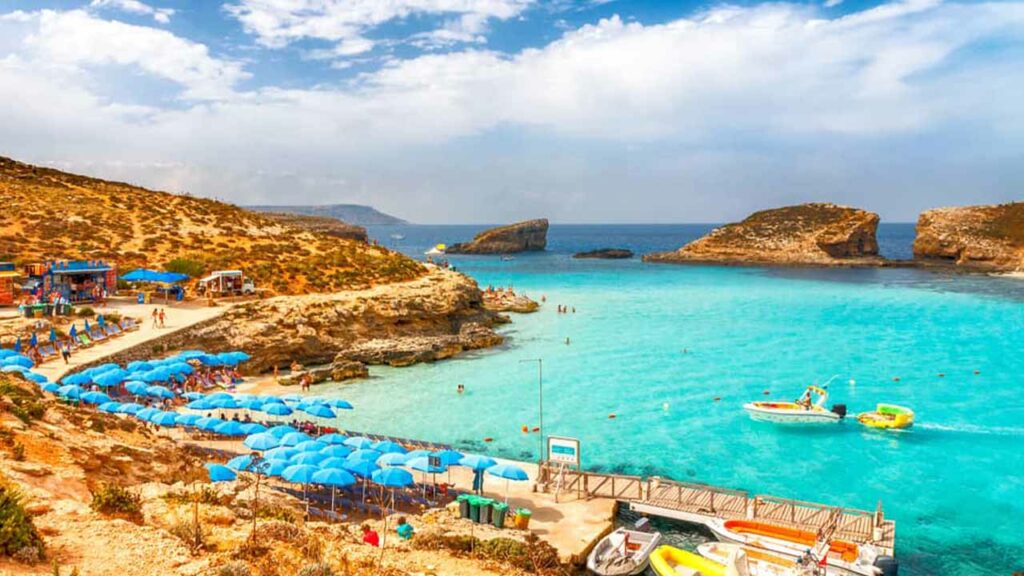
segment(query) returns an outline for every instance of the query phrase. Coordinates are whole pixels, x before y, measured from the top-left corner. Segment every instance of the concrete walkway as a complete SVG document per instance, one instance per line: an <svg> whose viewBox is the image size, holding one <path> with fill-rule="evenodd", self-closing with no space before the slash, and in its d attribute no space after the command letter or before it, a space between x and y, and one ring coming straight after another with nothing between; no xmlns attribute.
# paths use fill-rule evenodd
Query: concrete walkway
<svg viewBox="0 0 1024 576"><path fill-rule="evenodd" d="M173 333L218 316L230 308L226 305L212 307L196 303L176 303L169 305L141 305L125 300L112 300L104 307L95 307L97 314L108 314L112 312L139 319L139 329L102 342L86 349L73 351L70 361L66 364L59 357L33 369L42 375L55 382L75 369L154 339ZM151 317L154 308L164 308L165 314L165 328L153 328ZM80 330L83 322L77 322Z"/></svg>

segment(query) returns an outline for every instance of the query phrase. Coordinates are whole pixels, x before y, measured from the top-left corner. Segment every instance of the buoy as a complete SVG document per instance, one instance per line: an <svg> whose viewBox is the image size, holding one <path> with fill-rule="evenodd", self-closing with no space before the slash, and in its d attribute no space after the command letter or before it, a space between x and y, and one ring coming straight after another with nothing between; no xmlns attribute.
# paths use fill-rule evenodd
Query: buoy
<svg viewBox="0 0 1024 576"><path fill-rule="evenodd" d="M614 419L617 417L615 413L610 413L608 416L609 419Z"/></svg>
<svg viewBox="0 0 1024 576"><path fill-rule="evenodd" d="M895 382L899 382L900 380L900 378L898 377L894 377L893 380Z"/></svg>
<svg viewBox="0 0 1024 576"><path fill-rule="evenodd" d="M665 402L662 406L663 411L667 412L668 410L669 412L669 403Z"/></svg>
<svg viewBox="0 0 1024 576"><path fill-rule="evenodd" d="M974 373L974 375L978 375L980 374L980 370L975 370Z"/></svg>
<svg viewBox="0 0 1024 576"><path fill-rule="evenodd" d="M489 443L493 441L493 438L491 437L485 437L484 440L485 443Z"/></svg>
<svg viewBox="0 0 1024 576"><path fill-rule="evenodd" d="M535 433L540 431L540 427L538 426L534 426L536 427L533 427L532 431L535 432Z"/></svg>
<svg viewBox="0 0 1024 576"><path fill-rule="evenodd" d="M849 383L851 386L855 386L856 384L856 383L855 379L850 378Z"/></svg>
<svg viewBox="0 0 1024 576"><path fill-rule="evenodd" d="M768 390L764 390L763 393L763 395L770 395L770 391Z"/></svg>
<svg viewBox="0 0 1024 576"><path fill-rule="evenodd" d="M521 430L524 433L528 433L529 429L530 428L526 425L522 425Z"/></svg>
<svg viewBox="0 0 1024 576"><path fill-rule="evenodd" d="M721 400L721 397L714 397L713 400L714 401L716 402Z"/></svg>
<svg viewBox="0 0 1024 576"><path fill-rule="evenodd" d="M937 376L940 378L943 378L944 377L944 373L939 372Z"/></svg>

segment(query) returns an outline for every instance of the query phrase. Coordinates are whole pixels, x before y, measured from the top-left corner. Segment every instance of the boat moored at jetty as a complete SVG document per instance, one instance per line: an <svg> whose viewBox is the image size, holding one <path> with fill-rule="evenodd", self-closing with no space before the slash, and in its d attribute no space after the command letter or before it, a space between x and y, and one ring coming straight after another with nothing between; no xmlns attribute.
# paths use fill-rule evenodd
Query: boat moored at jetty
<svg viewBox="0 0 1024 576"><path fill-rule="evenodd" d="M647 569L651 553L657 548L661 541L661 534L657 532L649 532L619 528L603 538L594 548L588 557L587 564L588 570L601 576L628 576L641 574Z"/></svg>
<svg viewBox="0 0 1024 576"><path fill-rule="evenodd" d="M809 386L798 400L791 402L758 401L744 404L744 408L754 420L778 423L808 424L829 423L837 423L846 416L846 407L842 404L837 404L830 409L826 407L828 393L826 387ZM814 396L818 396L816 400L812 400Z"/></svg>
<svg viewBox="0 0 1024 576"><path fill-rule="evenodd" d="M878 403L874 412L868 412L862 413L857 416L857 420L862 424L869 427L879 429L904 429L913 426L915 416L913 411L909 408L892 404Z"/></svg>
<svg viewBox="0 0 1024 576"><path fill-rule="evenodd" d="M683 574L698 574L702 576L726 576L726 566L722 564L687 551L667 545L661 545L651 555L650 561L651 567L658 576L677 576Z"/></svg>
<svg viewBox="0 0 1024 576"><path fill-rule="evenodd" d="M732 558L739 557L741 552L745 556L748 572L752 576L813 576L815 567L800 565L792 558L770 553L761 549L737 544L718 542L708 542L698 546L698 551L703 557L727 566Z"/></svg>

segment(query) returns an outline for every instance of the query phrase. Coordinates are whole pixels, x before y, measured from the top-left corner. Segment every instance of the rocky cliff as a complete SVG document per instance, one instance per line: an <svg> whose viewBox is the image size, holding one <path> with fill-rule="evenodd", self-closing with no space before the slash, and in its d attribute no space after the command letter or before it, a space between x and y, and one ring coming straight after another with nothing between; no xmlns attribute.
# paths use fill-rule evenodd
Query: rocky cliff
<svg viewBox="0 0 1024 576"><path fill-rule="evenodd" d="M615 248L605 248L595 250L587 251L574 254L573 258L580 259L627 259L631 258L635 255L631 250Z"/></svg>
<svg viewBox="0 0 1024 576"><path fill-rule="evenodd" d="M756 212L742 221L721 227L674 252L645 255L644 260L652 262L833 266L854 265L876 265L884 262L878 255L876 232L879 218L877 214L854 208L822 203L811 203Z"/></svg>
<svg viewBox="0 0 1024 576"><path fill-rule="evenodd" d="M1024 202L999 205L975 206L933 209L922 213L918 220L913 248L915 260L923 264L949 264L963 269L991 272L1019 271L1024 269Z"/></svg>
<svg viewBox="0 0 1024 576"><path fill-rule="evenodd" d="M549 224L547 219L536 219L490 229L476 235L472 241L465 243L460 243L449 246L447 250L448 254L505 254L529 251L543 251L546 246L546 236Z"/></svg>

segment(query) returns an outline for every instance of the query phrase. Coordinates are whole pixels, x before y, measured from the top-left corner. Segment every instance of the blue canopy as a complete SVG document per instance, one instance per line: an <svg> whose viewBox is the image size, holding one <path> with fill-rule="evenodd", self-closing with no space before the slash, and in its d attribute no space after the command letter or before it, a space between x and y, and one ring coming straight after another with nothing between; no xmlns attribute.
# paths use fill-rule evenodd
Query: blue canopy
<svg viewBox="0 0 1024 576"><path fill-rule="evenodd" d="M308 465L298 464L290 466L283 471L281 476L284 480L295 483L301 483L305 484L311 482L313 474L320 470L316 466Z"/></svg>
<svg viewBox="0 0 1024 576"><path fill-rule="evenodd" d="M448 466L458 465L465 456L463 453L453 450L445 450L435 454L440 460L443 465Z"/></svg>
<svg viewBox="0 0 1024 576"><path fill-rule="evenodd" d="M195 424L198 429L205 431L212 431L218 426L222 424L227 421L217 418L202 418L197 420Z"/></svg>
<svg viewBox="0 0 1024 576"><path fill-rule="evenodd" d="M216 433L228 436L240 436L244 434L241 428L241 424L236 421L226 421L218 425L212 430Z"/></svg>
<svg viewBox="0 0 1024 576"><path fill-rule="evenodd" d="M297 432L296 428L286 425L278 425L269 429L268 432L269 433L280 439L286 435L292 433Z"/></svg>
<svg viewBox="0 0 1024 576"><path fill-rule="evenodd" d="M344 467L347 462L344 458L338 457L327 457L320 462L318 466L322 469L329 468L340 468L344 469Z"/></svg>
<svg viewBox="0 0 1024 576"><path fill-rule="evenodd" d="M41 386L41 389L46 392L53 393L58 393L60 386L55 383L46 383Z"/></svg>
<svg viewBox="0 0 1024 576"><path fill-rule="evenodd" d="M0 368L0 372L9 373L15 373L15 372L23 374L27 373L30 369L20 365L10 365L8 366L4 366Z"/></svg>
<svg viewBox="0 0 1024 576"><path fill-rule="evenodd" d="M347 460L343 468L362 477L369 477L380 468L375 462L366 460L358 461Z"/></svg>
<svg viewBox="0 0 1024 576"><path fill-rule="evenodd" d="M244 441L244 445L253 450L262 451L268 450L276 448L280 445L280 441L274 436L268 433L259 433L248 436Z"/></svg>
<svg viewBox="0 0 1024 576"><path fill-rule="evenodd" d="M497 464L497 462L491 458L485 456L475 455L471 455L463 458L459 461L458 465L476 470L484 470Z"/></svg>
<svg viewBox="0 0 1024 576"><path fill-rule="evenodd" d="M341 434L333 433L329 434L323 435L316 439L327 444L343 444L347 437Z"/></svg>
<svg viewBox="0 0 1024 576"><path fill-rule="evenodd" d="M265 413L276 416L286 416L292 414L293 410L284 404L274 403L268 404L270 405L264 404L262 408Z"/></svg>
<svg viewBox="0 0 1024 576"><path fill-rule="evenodd" d="M508 480L519 481L523 481L528 480L528 474L521 468L512 464L498 464L486 469L487 474Z"/></svg>
<svg viewBox="0 0 1024 576"><path fill-rule="evenodd" d="M149 420L153 423L160 426L173 427L178 424L177 419L178 414L174 412L164 411L165 412L160 412L152 416Z"/></svg>
<svg viewBox="0 0 1024 576"><path fill-rule="evenodd" d="M127 370L132 372L141 371L148 371L153 369L154 365L149 362L145 361L133 361L127 364Z"/></svg>
<svg viewBox="0 0 1024 576"><path fill-rule="evenodd" d="M230 469L236 471L248 471L255 461L252 455L242 455L230 459L225 465Z"/></svg>
<svg viewBox="0 0 1024 576"><path fill-rule="evenodd" d="M284 470L290 466L289 462L282 460L265 460L261 468L266 475L280 477Z"/></svg>
<svg viewBox="0 0 1024 576"><path fill-rule="evenodd" d="M162 272L146 269L136 269L120 277L120 280L131 282L148 282L165 283L169 284L179 282L188 279L189 275L171 272Z"/></svg>
<svg viewBox="0 0 1024 576"><path fill-rule="evenodd" d="M366 449L360 449L353 452L347 456L347 460L352 461L359 461L363 460L367 461L376 462L382 454L376 450Z"/></svg>
<svg viewBox="0 0 1024 576"><path fill-rule="evenodd" d="M355 449L365 449L370 447L373 445L373 441L368 438L364 437L350 437L343 441L344 445L351 447Z"/></svg>
<svg viewBox="0 0 1024 576"><path fill-rule="evenodd" d="M219 482L232 481L237 478L236 474L226 466L218 464L208 463L206 464L211 482Z"/></svg>
<svg viewBox="0 0 1024 576"><path fill-rule="evenodd" d="M159 398L168 398L166 399L174 398L175 396L174 392L167 388L162 386L158 386L154 385L146 388L146 395L149 396Z"/></svg>
<svg viewBox="0 0 1024 576"><path fill-rule="evenodd" d="M247 423L242 423L241 428L243 434L250 435L263 433L267 432L268 428L262 424L251 422Z"/></svg>
<svg viewBox="0 0 1024 576"><path fill-rule="evenodd" d="M212 408L219 409L238 409L239 407L238 403L232 398L215 398L217 399L207 400L206 404Z"/></svg>
<svg viewBox="0 0 1024 576"><path fill-rule="evenodd" d="M334 398L336 399L329 399L324 403L335 409L340 409L349 410L353 409L352 404L342 399Z"/></svg>
<svg viewBox="0 0 1024 576"><path fill-rule="evenodd" d="M36 373L28 372L22 372L23 376L27 379L32 381L38 384L43 384L49 381L44 375Z"/></svg>
<svg viewBox="0 0 1024 576"><path fill-rule="evenodd" d="M382 453L399 453L403 454L407 452L405 448L396 442L384 440L376 443L372 445L372 449Z"/></svg>
<svg viewBox="0 0 1024 576"><path fill-rule="evenodd" d="M6 367L7 366L22 366L26 368L32 368L34 364L32 360L26 356L20 354L16 354L0 360L0 366Z"/></svg>
<svg viewBox="0 0 1024 576"><path fill-rule="evenodd" d="M107 402L99 405L98 410L109 413L118 413L121 407L121 404L117 402Z"/></svg>
<svg viewBox="0 0 1024 576"><path fill-rule="evenodd" d="M386 453L379 457L376 462L380 467L397 466L401 466L405 464L406 458L404 454L400 453Z"/></svg>
<svg viewBox="0 0 1024 576"><path fill-rule="evenodd" d="M176 418L176 424L180 426L190 427L194 427L201 418L201 416L197 414L178 414Z"/></svg>
<svg viewBox="0 0 1024 576"><path fill-rule="evenodd" d="M314 452L303 452L293 456L289 461L292 464L317 465L328 457L327 456Z"/></svg>
<svg viewBox="0 0 1024 576"><path fill-rule="evenodd" d="M135 414L140 411L144 409L143 405L136 403L123 403L117 410L118 413L131 414Z"/></svg>
<svg viewBox="0 0 1024 576"><path fill-rule="evenodd" d="M111 398L106 394L94 391L92 392L87 392L80 395L80 399L84 402L97 405L111 402Z"/></svg>
<svg viewBox="0 0 1024 576"><path fill-rule="evenodd" d="M337 487L348 486L353 484L357 481L350 473L339 468L322 468L312 474L311 479L312 483L328 486Z"/></svg>
<svg viewBox="0 0 1024 576"><path fill-rule="evenodd" d="M145 395L148 388L147 384L143 382L132 381L125 384L125 389L129 392L135 395Z"/></svg>
<svg viewBox="0 0 1024 576"><path fill-rule="evenodd" d="M386 468L374 472L371 476L371 481L381 486L393 488L404 487L412 485L414 481L411 473L401 468Z"/></svg>
<svg viewBox="0 0 1024 576"><path fill-rule="evenodd" d="M188 403L185 407L194 410L207 410L213 408L211 405L209 400L205 398L199 398L201 399L194 400Z"/></svg>
<svg viewBox="0 0 1024 576"><path fill-rule="evenodd" d="M279 446L279 447L268 450L264 452L263 457L268 460L275 461L287 461L299 453L298 451L291 447Z"/></svg>
<svg viewBox="0 0 1024 576"><path fill-rule="evenodd" d="M206 396L200 392L196 392L187 392L182 395L186 399L191 401L201 399Z"/></svg>
<svg viewBox="0 0 1024 576"><path fill-rule="evenodd" d="M289 446L294 446L313 439L308 435L301 432L292 432L284 435L281 439L282 445Z"/></svg>
<svg viewBox="0 0 1024 576"><path fill-rule="evenodd" d="M112 371L106 372L94 377L92 382L102 387L113 387L118 385L124 381L124 376L123 371L113 370Z"/></svg>
<svg viewBox="0 0 1024 576"><path fill-rule="evenodd" d="M324 443L316 440L309 440L300 443L294 446L298 450L301 452L319 452L328 446Z"/></svg>
<svg viewBox="0 0 1024 576"><path fill-rule="evenodd" d="M15 351L7 349L0 348L0 360L1 360L14 355L17 354Z"/></svg>
<svg viewBox="0 0 1024 576"><path fill-rule="evenodd" d="M66 398L77 399L81 397L83 390L80 386L72 385L67 385L60 387L56 394Z"/></svg>
<svg viewBox="0 0 1024 576"><path fill-rule="evenodd" d="M160 411L154 408L145 408L135 412L134 416L138 419L142 420L147 421L153 416L159 413Z"/></svg>
<svg viewBox="0 0 1024 576"><path fill-rule="evenodd" d="M336 416L335 412L329 407L323 404L314 404L303 409L306 413L316 417L325 418L335 418Z"/></svg>
<svg viewBox="0 0 1024 576"><path fill-rule="evenodd" d="M319 452L331 457L338 457L345 458L354 451L351 448L343 445L339 445L330 445Z"/></svg>
<svg viewBox="0 0 1024 576"><path fill-rule="evenodd" d="M441 473L447 470L447 466L431 466L430 464L429 457L421 456L422 457L413 458L406 461L405 464L410 469L426 473Z"/></svg>

